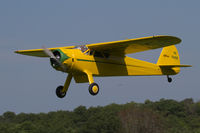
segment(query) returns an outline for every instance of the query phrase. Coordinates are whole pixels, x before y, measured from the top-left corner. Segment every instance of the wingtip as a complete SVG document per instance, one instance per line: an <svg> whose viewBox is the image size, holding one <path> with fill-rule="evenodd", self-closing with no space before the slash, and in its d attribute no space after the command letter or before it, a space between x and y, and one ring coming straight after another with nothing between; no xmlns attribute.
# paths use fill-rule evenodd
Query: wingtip
<svg viewBox="0 0 200 133"><path fill-rule="evenodd" d="M174 40L174 43L177 44L181 43L183 41L178 37L174 36L170 36L170 34L168 37Z"/></svg>
<svg viewBox="0 0 200 133"><path fill-rule="evenodd" d="M182 40L178 37L173 36L177 39L177 44L182 42Z"/></svg>
<svg viewBox="0 0 200 133"><path fill-rule="evenodd" d="M174 42L174 44L178 44L182 42L182 40L178 37L170 35L155 35L150 37L155 38L167 38L169 40L173 40Z"/></svg>
<svg viewBox="0 0 200 133"><path fill-rule="evenodd" d="M18 50L14 51L14 53L19 54L23 54L23 50Z"/></svg>
<svg viewBox="0 0 200 133"><path fill-rule="evenodd" d="M14 53L19 53L18 49L17 51L14 51Z"/></svg>

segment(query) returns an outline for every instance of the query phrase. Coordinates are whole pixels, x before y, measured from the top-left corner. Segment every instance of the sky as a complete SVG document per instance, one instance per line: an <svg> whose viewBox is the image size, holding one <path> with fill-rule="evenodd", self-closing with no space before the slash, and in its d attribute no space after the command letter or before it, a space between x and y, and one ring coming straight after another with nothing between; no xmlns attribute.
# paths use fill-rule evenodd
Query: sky
<svg viewBox="0 0 200 133"><path fill-rule="evenodd" d="M200 89L199 78L200 72L199 68L200 64L199 56L200 58L199 48L200 50L199 37L200 33L199 0L187 1L189 0L169 0L165 1L157 0L103 0L99 1L91 0L36 0L32 1L28 0L0 0L0 62L0 115L7 111L11 111L17 113L32 113L47 112L61 110L72 110L81 105L88 107L97 106L104 106L113 103L122 104L133 101L142 103L147 99L153 101L157 101L163 98L181 101L187 98L192 98L196 101L200 101ZM65 98L61 99L57 98L55 92L56 87L64 84L67 74L54 70L51 66L48 58L39 58L15 54L14 51L24 49L37 49L43 46L49 47L53 47L77 45L120 40L149 36L153 35L171 35L176 36L182 39L180 44L176 45L179 51L182 64L189 64L194 66L191 68L183 68L178 75L172 76L173 82L168 84L166 76L140 76L118 77L95 77L94 80L100 87L100 93L96 96L91 96L88 91L88 83L80 84L76 84L73 79ZM134 58L156 63L162 49L160 49L127 55Z"/></svg>

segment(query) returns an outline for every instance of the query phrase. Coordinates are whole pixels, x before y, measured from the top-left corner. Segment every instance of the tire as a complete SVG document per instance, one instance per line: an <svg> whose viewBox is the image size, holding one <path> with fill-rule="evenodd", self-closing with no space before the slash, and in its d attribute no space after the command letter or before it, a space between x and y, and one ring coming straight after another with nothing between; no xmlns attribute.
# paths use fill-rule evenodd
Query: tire
<svg viewBox="0 0 200 133"><path fill-rule="evenodd" d="M172 78L169 77L168 80L169 84L170 83L172 82Z"/></svg>
<svg viewBox="0 0 200 133"><path fill-rule="evenodd" d="M94 96L98 94L99 90L99 88L98 84L94 83L93 83L89 85L89 93Z"/></svg>
<svg viewBox="0 0 200 133"><path fill-rule="evenodd" d="M57 97L61 98L65 97L66 93L67 92L62 92L63 86L58 86L56 90L56 93Z"/></svg>

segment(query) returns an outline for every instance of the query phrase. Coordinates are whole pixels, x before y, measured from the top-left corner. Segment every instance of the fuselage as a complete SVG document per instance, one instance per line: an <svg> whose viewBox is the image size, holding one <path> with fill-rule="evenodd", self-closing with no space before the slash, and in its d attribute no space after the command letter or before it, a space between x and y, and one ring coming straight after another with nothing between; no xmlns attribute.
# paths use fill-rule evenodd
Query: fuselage
<svg viewBox="0 0 200 133"><path fill-rule="evenodd" d="M129 56L111 56L107 57L101 56L95 56L92 54L86 54L81 51L82 50L76 49L62 49L60 50L70 58L66 59L63 63L67 66L67 72L73 73L77 75L80 75L84 73L90 73L94 76L134 76L161 75L174 75L178 73L179 73L179 69L173 68L163 68L156 64L136 59L128 57Z"/></svg>

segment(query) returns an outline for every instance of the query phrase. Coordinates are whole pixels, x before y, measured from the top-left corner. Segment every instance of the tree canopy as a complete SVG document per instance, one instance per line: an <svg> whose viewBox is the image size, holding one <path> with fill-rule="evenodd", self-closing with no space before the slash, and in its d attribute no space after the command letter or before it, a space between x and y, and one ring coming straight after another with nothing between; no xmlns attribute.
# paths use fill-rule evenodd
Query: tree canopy
<svg viewBox="0 0 200 133"><path fill-rule="evenodd" d="M200 133L200 102L195 102L190 98L181 101L177 101L169 99L160 99L160 101L153 102L147 99L144 103L138 103L132 102L125 104L117 105L119 104L112 104L102 107L93 107L87 108L84 106L80 106L76 108L72 111L65 111L61 110L56 112L40 113L36 114L32 113L27 114L25 113L16 114L10 111L6 112L0 116L0 133L53 133L180 133Z"/></svg>

